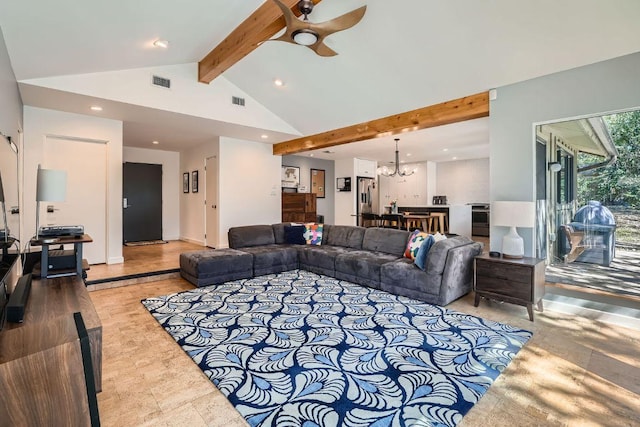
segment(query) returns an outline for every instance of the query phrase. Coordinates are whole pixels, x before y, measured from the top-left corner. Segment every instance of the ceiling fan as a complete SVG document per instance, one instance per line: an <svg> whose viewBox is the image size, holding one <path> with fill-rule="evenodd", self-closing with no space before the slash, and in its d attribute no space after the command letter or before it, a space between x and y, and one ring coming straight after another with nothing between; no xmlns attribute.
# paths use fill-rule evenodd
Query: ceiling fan
<svg viewBox="0 0 640 427"><path fill-rule="evenodd" d="M272 0L279 6L283 13L286 24L286 29L284 35L272 40L283 41L308 47L320 56L334 56L338 54L324 43L324 39L331 34L348 29L360 22L366 10L366 5L331 20L319 23L313 23L308 20L308 16L312 11L315 4L312 0L300 0L297 5L304 19L300 19L295 16L292 11L279 0Z"/></svg>

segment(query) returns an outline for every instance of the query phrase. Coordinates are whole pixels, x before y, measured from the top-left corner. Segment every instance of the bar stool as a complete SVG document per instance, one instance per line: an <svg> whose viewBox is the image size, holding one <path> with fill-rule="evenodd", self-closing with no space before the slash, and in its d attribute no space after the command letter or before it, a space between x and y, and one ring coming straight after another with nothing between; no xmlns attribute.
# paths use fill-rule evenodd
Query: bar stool
<svg viewBox="0 0 640 427"><path fill-rule="evenodd" d="M443 212L433 212L429 215L434 219L432 226L432 231L437 231L443 234L448 233L448 217L447 213Z"/></svg>

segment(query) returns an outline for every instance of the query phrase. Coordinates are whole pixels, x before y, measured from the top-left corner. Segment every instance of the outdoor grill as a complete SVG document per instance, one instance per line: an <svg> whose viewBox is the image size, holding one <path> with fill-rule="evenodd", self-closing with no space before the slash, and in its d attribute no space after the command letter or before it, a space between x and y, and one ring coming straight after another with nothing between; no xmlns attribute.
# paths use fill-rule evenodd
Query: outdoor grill
<svg viewBox="0 0 640 427"><path fill-rule="evenodd" d="M578 244L581 248L581 254L574 260L582 262L593 263L609 266L615 255L615 234L616 224L615 219L610 210L597 201L589 201L586 205L578 209L574 216L573 221L568 224L571 230L579 233L583 233L583 238ZM565 243L564 254L569 247L568 239L561 239Z"/></svg>

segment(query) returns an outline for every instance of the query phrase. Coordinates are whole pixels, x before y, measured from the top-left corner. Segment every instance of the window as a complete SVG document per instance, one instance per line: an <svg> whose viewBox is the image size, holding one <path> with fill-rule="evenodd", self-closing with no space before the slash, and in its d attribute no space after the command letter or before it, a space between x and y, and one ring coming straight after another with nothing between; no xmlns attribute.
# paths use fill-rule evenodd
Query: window
<svg viewBox="0 0 640 427"><path fill-rule="evenodd" d="M575 182L573 170L574 170L574 157L563 150L557 150L557 158L563 168L558 172L557 179L557 202L561 204L566 204L572 202L575 198Z"/></svg>

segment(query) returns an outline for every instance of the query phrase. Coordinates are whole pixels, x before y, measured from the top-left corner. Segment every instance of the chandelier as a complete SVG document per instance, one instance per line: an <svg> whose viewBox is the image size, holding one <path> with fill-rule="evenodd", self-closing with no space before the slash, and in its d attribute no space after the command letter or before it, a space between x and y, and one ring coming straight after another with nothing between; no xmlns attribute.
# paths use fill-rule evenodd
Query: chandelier
<svg viewBox="0 0 640 427"><path fill-rule="evenodd" d="M413 175L416 171L416 169L410 170L405 166L401 172L400 167L398 145L399 138L395 138L396 149L395 152L395 167L393 171L392 171L386 166L377 169L377 174L388 177L400 176L401 177Z"/></svg>

